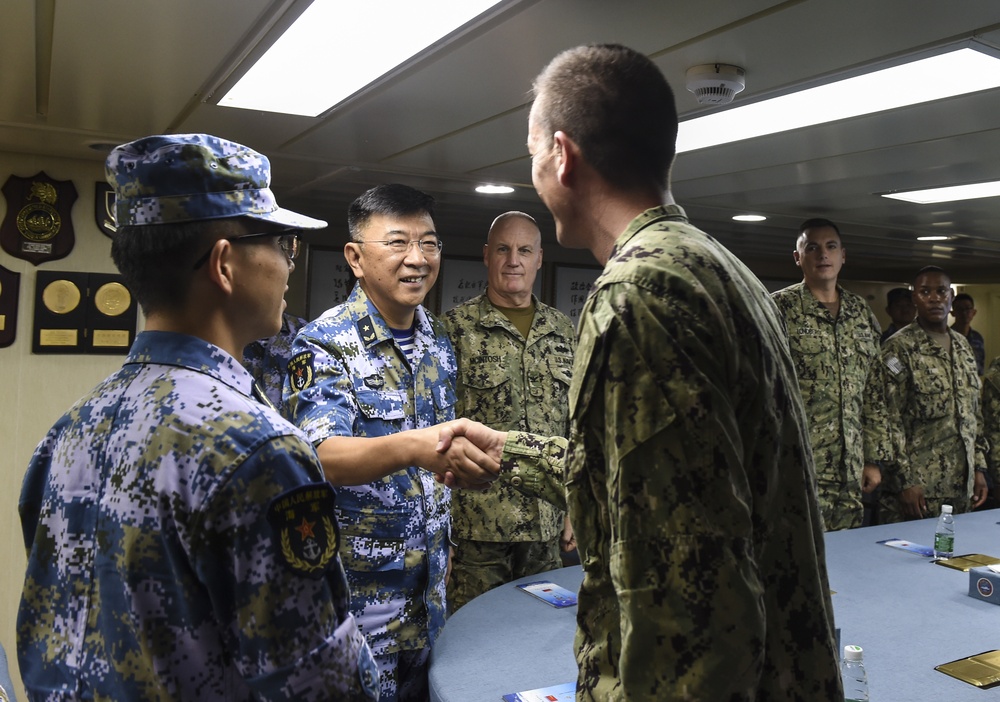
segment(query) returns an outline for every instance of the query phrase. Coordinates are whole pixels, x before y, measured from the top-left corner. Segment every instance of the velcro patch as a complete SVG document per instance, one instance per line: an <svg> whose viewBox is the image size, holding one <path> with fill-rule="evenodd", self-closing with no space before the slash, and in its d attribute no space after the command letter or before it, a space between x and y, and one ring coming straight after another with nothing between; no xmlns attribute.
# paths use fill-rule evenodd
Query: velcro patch
<svg viewBox="0 0 1000 702"><path fill-rule="evenodd" d="M333 487L327 483L314 483L285 492L273 499L268 507L267 518L278 538L277 550L285 564L293 571L311 578L320 578L338 553L339 545L339 530L334 512L335 494Z"/></svg>
<svg viewBox="0 0 1000 702"><path fill-rule="evenodd" d="M903 370L902 364L898 358L894 355L885 358L885 364L888 369L895 375L900 374Z"/></svg>
<svg viewBox="0 0 1000 702"><path fill-rule="evenodd" d="M306 389L312 385L314 378L314 356L313 352L307 351L299 354L290 359L287 365L287 370L292 388L296 391L301 391Z"/></svg>

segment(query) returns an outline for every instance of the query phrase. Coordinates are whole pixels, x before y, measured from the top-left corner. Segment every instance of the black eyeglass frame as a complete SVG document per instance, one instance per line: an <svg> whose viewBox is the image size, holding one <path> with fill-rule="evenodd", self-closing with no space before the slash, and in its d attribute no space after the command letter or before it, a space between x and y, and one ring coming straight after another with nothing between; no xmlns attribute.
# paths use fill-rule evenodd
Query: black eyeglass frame
<svg viewBox="0 0 1000 702"><path fill-rule="evenodd" d="M428 239L405 239L401 237L400 238L387 240L366 240L355 243L362 244L372 244L379 243L384 245L393 253L398 255L407 253L412 244L416 243L418 248L425 256L435 256L440 254L443 248L443 242L440 238ZM406 242L405 248L400 249L392 245L404 241ZM425 246L429 244L433 246L429 251Z"/></svg>
<svg viewBox="0 0 1000 702"><path fill-rule="evenodd" d="M293 261L298 255L300 248L300 238L297 232L280 231L276 232L263 232L246 234L234 237L224 237L219 240L225 240L235 245L248 239L270 236L277 237L279 247L289 262ZM193 266L192 270L197 270L207 262L218 239L207 252L197 260Z"/></svg>

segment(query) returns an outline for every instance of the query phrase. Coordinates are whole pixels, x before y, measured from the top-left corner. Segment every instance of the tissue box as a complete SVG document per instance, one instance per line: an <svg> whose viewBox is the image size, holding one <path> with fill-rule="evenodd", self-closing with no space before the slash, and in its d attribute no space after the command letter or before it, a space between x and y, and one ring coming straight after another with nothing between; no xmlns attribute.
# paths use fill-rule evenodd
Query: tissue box
<svg viewBox="0 0 1000 702"><path fill-rule="evenodd" d="M1000 604L1000 573L995 572L988 567L977 567L969 570L970 576L969 595L975 598L984 600L996 604Z"/></svg>

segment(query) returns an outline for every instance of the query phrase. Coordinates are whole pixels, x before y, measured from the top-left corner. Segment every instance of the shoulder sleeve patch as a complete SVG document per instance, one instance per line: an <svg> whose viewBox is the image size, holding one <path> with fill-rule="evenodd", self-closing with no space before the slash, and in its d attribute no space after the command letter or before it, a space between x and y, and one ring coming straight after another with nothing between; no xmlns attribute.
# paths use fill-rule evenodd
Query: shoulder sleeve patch
<svg viewBox="0 0 1000 702"><path fill-rule="evenodd" d="M884 362L887 369L895 375L899 375L903 370L903 366L899 359L894 355L890 355L885 358Z"/></svg>
<svg viewBox="0 0 1000 702"><path fill-rule="evenodd" d="M310 351L306 351L298 354L291 358L287 365L287 370L292 388L296 391L301 391L306 389L313 384L314 376L314 354Z"/></svg>
<svg viewBox="0 0 1000 702"><path fill-rule="evenodd" d="M274 531L276 539L275 547L278 557L290 570L305 576L318 579L324 574L337 555L339 547L339 530L334 512L335 492L329 483L314 483L290 490L274 498L268 507L267 518Z"/></svg>

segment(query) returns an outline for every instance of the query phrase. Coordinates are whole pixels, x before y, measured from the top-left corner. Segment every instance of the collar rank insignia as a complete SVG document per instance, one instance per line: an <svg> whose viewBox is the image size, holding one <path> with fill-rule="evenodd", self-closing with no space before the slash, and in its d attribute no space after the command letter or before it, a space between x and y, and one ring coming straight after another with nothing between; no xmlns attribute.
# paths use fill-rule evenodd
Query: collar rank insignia
<svg viewBox="0 0 1000 702"><path fill-rule="evenodd" d="M285 565L293 571L312 578L321 578L337 554L339 546L339 531L334 513L335 495L333 487L327 483L313 483L283 493L272 500L267 511L267 518L275 533L277 551Z"/></svg>
<svg viewBox="0 0 1000 702"><path fill-rule="evenodd" d="M314 354L308 351L298 354L290 359L287 365L287 371L292 388L296 391L301 391L306 389L312 385L314 377L314 371L313 366Z"/></svg>
<svg viewBox="0 0 1000 702"><path fill-rule="evenodd" d="M362 340L366 345L370 345L377 340L377 335L375 326L370 316L367 315L357 322L357 326L358 332Z"/></svg>

